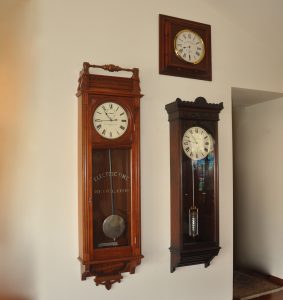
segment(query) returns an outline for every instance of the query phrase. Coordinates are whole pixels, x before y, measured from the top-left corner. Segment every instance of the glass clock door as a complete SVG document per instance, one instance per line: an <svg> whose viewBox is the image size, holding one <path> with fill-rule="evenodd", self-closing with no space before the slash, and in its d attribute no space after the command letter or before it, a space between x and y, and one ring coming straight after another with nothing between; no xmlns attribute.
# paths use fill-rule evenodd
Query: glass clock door
<svg viewBox="0 0 283 300"><path fill-rule="evenodd" d="M215 152L211 151L205 158L198 160L191 160L185 155L183 155L183 175L184 206L183 223L183 239L184 243L205 242L215 242L215 236L214 231L216 218L215 217Z"/></svg>
<svg viewBox="0 0 283 300"><path fill-rule="evenodd" d="M94 248L112 247L125 246L130 245L130 231L131 191L131 149L112 149L93 149L92 155L93 173L92 177L93 197L93 243Z"/></svg>

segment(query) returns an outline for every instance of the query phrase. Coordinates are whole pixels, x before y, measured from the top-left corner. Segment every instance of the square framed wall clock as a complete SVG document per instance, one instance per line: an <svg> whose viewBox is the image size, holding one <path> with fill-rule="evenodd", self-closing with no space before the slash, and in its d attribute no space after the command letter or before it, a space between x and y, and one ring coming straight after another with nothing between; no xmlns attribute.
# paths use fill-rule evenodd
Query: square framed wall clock
<svg viewBox="0 0 283 300"><path fill-rule="evenodd" d="M196 22L164 15L159 14L159 74L191 78L210 81L212 80L211 44L211 26L206 24Z"/></svg>

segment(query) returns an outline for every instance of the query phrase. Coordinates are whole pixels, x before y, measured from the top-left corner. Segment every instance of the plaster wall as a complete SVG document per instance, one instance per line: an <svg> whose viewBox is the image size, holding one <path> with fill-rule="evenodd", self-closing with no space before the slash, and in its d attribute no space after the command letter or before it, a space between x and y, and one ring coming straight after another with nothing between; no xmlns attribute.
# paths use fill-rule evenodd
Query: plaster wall
<svg viewBox="0 0 283 300"><path fill-rule="evenodd" d="M283 166L282 155L282 141L281 137L283 129L283 122L282 118L283 110L283 97L275 100L237 109L233 115L234 151L234 190L236 235L236 258L237 264L243 267L250 267L283 279L283 261L282 257L283 245L282 239L283 233L283 228L282 213L283 207L281 191L282 181L282 171Z"/></svg>
<svg viewBox="0 0 283 300"><path fill-rule="evenodd" d="M282 92L282 43L277 39L277 44L268 60L262 60L268 49L266 43L257 35L260 16L265 15L268 19L266 27L259 25L264 30L277 21L269 8L274 6L274 12L281 11L280 2L272 0L273 6L262 1L239 1L233 3L222 0L211 1L203 0L196 2L189 0L168 1L92 0L75 1L19 0L11 2L21 6L12 7L1 2L2 13L7 27L7 35L2 35L1 40L7 48L1 63L1 136L3 143L1 149L1 219L6 239L1 239L3 272L1 278L6 279L1 290L37 300L71 299L131 299L165 299L228 300L232 298L232 256L233 252L232 223L233 208L232 195L232 159L231 86L247 87ZM125 67L139 67L143 97L141 107L141 173L142 195L142 245L144 258L135 275L126 275L121 284L116 284L110 292L103 287L96 287L91 279L81 283L78 260L77 185L77 103L75 95L78 77L83 61L99 64L113 63ZM220 116L219 128L220 176L220 242L222 249L209 268L205 269L202 265L178 269L173 275L169 271L170 220L169 197L169 127L164 106L178 97L187 100L192 100L201 95L211 102L224 102L224 109ZM212 47L213 81L209 82L168 76L158 75L158 17L160 13L210 24L212 28Z"/></svg>

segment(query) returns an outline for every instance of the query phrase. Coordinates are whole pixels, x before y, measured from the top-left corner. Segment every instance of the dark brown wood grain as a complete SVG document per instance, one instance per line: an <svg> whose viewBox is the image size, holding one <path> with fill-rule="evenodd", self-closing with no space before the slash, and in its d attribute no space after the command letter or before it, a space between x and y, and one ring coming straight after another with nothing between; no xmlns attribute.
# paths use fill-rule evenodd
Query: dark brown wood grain
<svg viewBox="0 0 283 300"><path fill-rule="evenodd" d="M267 295L261 296L257 298L253 298L259 300L283 300L283 291L281 291Z"/></svg>
<svg viewBox="0 0 283 300"><path fill-rule="evenodd" d="M84 63L80 75L77 93L79 106L78 146L79 182L79 256L82 269L82 280L94 275L96 285L102 284L109 290L113 283L121 281L123 272L135 273L136 266L140 264L142 256L141 252L140 199L140 99L142 95L140 91L138 69L121 68L112 64L100 66ZM116 188L121 187L127 189L123 196L115 195L118 214L124 218L127 227L125 231L117 240L118 246L106 246L102 244L110 241L103 233L101 228L104 220L109 214L111 204L109 195L94 195L96 191L109 189L109 183L104 181L101 185L93 183L94 177L104 170L109 171L108 150L111 151L113 168L122 170L132 175L128 184L123 186L120 178L114 178L112 182ZM110 100L124 107L129 120L127 129L123 135L113 140L107 139L98 134L93 125L93 114L98 106ZM127 71L133 74L130 78L93 74L89 73L90 68L94 69L99 68L109 72Z"/></svg>
<svg viewBox="0 0 283 300"><path fill-rule="evenodd" d="M168 113L168 117L170 125L170 156L171 222L171 244L170 248L171 256L171 272L175 271L176 267L204 263L207 268L215 255L217 255L220 249L219 242L219 213L218 190L218 126L219 114L223 107L223 103L217 104L207 103L204 98L198 97L194 102L186 101L179 99L165 106ZM215 142L213 154L213 164L210 171L206 170L206 188L205 193L195 191L195 200L199 209L199 226L200 232L198 236L194 237L190 237L188 233L188 215L189 209L192 205L192 173L191 160L184 152L182 146L182 139L186 130L195 126L201 127L211 134ZM200 171L196 170L196 179Z"/></svg>

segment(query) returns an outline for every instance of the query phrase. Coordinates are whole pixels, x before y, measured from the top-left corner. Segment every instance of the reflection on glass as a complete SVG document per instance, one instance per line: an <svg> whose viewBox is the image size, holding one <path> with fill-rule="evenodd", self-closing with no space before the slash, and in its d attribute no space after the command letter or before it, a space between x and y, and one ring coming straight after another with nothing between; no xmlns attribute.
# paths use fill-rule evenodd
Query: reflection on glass
<svg viewBox="0 0 283 300"><path fill-rule="evenodd" d="M93 190L93 244L94 248L99 248L115 246L125 246L130 244L130 232L131 191L131 171L130 167L131 153L131 149L94 149L92 153L93 157L92 192Z"/></svg>

